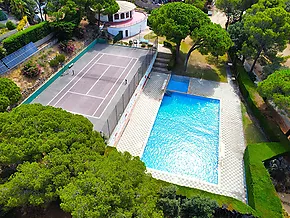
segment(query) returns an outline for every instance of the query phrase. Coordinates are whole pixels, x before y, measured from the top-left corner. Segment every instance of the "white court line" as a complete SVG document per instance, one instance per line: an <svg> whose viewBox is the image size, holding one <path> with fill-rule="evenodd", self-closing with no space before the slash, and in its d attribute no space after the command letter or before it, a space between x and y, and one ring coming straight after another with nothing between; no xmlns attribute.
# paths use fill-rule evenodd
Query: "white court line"
<svg viewBox="0 0 290 218"><path fill-rule="evenodd" d="M113 56L122 57L134 59L138 60L140 58L136 58L128 56L121 55L108 53L104 53L102 54Z"/></svg>
<svg viewBox="0 0 290 218"><path fill-rule="evenodd" d="M89 70L86 70L84 74L74 83L72 87L70 87L68 91L56 102L53 106L57 105L63 98L67 93L69 91L81 80L79 79L82 79L87 73L97 62L103 55L103 53L100 58L97 58L99 59L95 61L94 64L91 65L88 69Z"/></svg>
<svg viewBox="0 0 290 218"><path fill-rule="evenodd" d="M77 112L75 112L65 109L66 111L72 113L72 114L76 114L81 115L85 117L88 117L96 119L96 117L90 115L84 114Z"/></svg>
<svg viewBox="0 0 290 218"><path fill-rule="evenodd" d="M119 66L110 64L98 63L96 63L100 65L109 66L121 68L127 68L125 67Z"/></svg>
<svg viewBox="0 0 290 218"><path fill-rule="evenodd" d="M66 92L68 93L72 93L73 94L85 96L99 99L105 99L103 97L99 97L91 95L79 93L71 91Z"/></svg>
<svg viewBox="0 0 290 218"><path fill-rule="evenodd" d="M102 77L108 70L110 67L109 65L107 68L102 74L91 87L87 92L86 95L88 95L88 94L93 88ZM103 99L104 99L104 98L103 97Z"/></svg>
<svg viewBox="0 0 290 218"><path fill-rule="evenodd" d="M77 73L73 79L62 89L61 90L61 91L57 93L58 94L54 96L51 101L49 101L47 105L49 105L62 91L76 78L83 70L85 68L100 54L102 53L97 53L92 60L87 63L82 69L82 70L78 72L80 73Z"/></svg>
<svg viewBox="0 0 290 218"><path fill-rule="evenodd" d="M106 111L107 108L115 96L118 92L120 88L121 88L123 83L121 83L116 91L108 103L99 117L94 117L100 119L105 111ZM136 65L137 62L138 64L138 58L137 60L131 68L130 70L127 74L127 76L129 75L132 70L133 70L135 65ZM106 98L110 91L112 90L116 83L114 85L105 97ZM94 114L93 115L98 111L96 110ZM102 101L101 105L103 102L105 99ZM118 80L116 82L120 79L118 77ZM100 107L102 105L98 106Z"/></svg>

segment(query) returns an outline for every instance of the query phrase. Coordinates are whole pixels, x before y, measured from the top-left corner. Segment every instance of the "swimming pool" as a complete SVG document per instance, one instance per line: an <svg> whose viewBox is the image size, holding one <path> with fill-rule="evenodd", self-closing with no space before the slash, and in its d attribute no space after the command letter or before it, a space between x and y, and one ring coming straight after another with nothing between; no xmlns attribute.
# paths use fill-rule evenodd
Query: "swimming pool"
<svg viewBox="0 0 290 218"><path fill-rule="evenodd" d="M195 96L173 92L169 94L164 96L155 121L141 159L145 162L146 167L153 169L183 176L187 176L211 183L218 184L218 167L219 145L219 122L220 104L219 100Z"/></svg>
<svg viewBox="0 0 290 218"><path fill-rule="evenodd" d="M189 79L190 78L181 76L173 75L172 75L168 84L167 89L169 90L182 92L186 93L188 90L189 83Z"/></svg>

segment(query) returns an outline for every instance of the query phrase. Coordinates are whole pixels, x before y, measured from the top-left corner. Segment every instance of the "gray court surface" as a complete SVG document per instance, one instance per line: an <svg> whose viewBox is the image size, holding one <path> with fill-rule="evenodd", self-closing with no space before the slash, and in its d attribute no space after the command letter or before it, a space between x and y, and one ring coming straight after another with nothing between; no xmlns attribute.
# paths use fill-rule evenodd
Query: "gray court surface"
<svg viewBox="0 0 290 218"><path fill-rule="evenodd" d="M144 68L144 62L148 57L148 50L102 44L95 44L97 45L85 54L69 69L61 76L58 78L36 98L31 103L39 103L43 105L48 105L65 109L67 111L87 117L94 125L94 129L100 131L110 115L136 73Z"/></svg>

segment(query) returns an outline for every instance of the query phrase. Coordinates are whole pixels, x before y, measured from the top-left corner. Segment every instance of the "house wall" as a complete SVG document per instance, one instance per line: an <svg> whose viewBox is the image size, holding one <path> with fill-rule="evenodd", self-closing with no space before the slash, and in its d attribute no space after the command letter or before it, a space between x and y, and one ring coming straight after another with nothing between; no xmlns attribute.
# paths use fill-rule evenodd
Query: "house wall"
<svg viewBox="0 0 290 218"><path fill-rule="evenodd" d="M129 17L126 17L126 13L123 13L124 15L124 19L121 19L121 15L122 13L115 13L118 14L119 15L119 19L116 20L115 18L115 14L113 16L113 22L118 23L118 22L122 22L132 19L133 15L134 17L134 11L135 10L131 11L132 15L132 17L130 15L130 11L127 13L129 13ZM100 20L103 22L107 22L109 21L108 16L109 15L101 15ZM97 20L98 18L97 14L96 16L95 16Z"/></svg>
<svg viewBox="0 0 290 218"><path fill-rule="evenodd" d="M123 37L126 38L133 36L138 34L142 31L146 29L147 25L147 18L145 19L139 23L137 23L131 26L115 27L108 27L108 32L113 35L117 35L121 30L123 33ZM126 37L126 30L128 30L128 34L130 34Z"/></svg>

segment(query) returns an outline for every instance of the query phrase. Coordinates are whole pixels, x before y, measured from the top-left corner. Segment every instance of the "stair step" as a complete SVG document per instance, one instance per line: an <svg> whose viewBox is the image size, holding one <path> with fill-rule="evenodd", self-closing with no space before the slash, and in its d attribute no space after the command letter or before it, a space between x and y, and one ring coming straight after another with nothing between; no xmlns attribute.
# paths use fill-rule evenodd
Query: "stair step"
<svg viewBox="0 0 290 218"><path fill-rule="evenodd" d="M168 63L166 63L155 61L154 65L152 66L156 67L165 68L167 69L167 67Z"/></svg>
<svg viewBox="0 0 290 218"><path fill-rule="evenodd" d="M153 67L152 71L155 72L167 73L171 73L170 70L169 72L167 68Z"/></svg>
<svg viewBox="0 0 290 218"><path fill-rule="evenodd" d="M158 52L157 58L161 58L170 59L172 55L173 54L168 53Z"/></svg>
<svg viewBox="0 0 290 218"><path fill-rule="evenodd" d="M168 64L170 62L170 58L163 58L157 57L155 61L155 62L159 62Z"/></svg>

